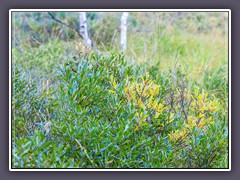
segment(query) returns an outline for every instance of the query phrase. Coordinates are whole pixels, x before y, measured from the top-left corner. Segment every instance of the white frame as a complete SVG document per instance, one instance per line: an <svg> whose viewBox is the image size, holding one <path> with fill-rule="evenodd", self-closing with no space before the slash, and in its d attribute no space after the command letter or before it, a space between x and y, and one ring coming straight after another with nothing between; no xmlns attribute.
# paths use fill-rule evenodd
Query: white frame
<svg viewBox="0 0 240 180"><path fill-rule="evenodd" d="M231 10L229 9L10 9L9 12L9 171L231 171L231 108L230 110L231 104ZM11 144L11 138L12 140L11 133L11 101L12 103L11 94L12 87L11 80L12 57L11 40L11 32L12 12L23 12L21 11L26 11L26 12L30 11L34 12L45 11L59 12L64 11L83 11L90 12L88 11L97 12L125 12L123 11L132 12L136 12L136 11L140 12L145 11L152 12L157 11L155 12L161 11L163 12L180 11L203 12L213 11L220 12L225 11L229 13L229 25L228 30L229 30L228 34L229 34L228 54L229 78L229 113L229 169L12 169L11 152L12 149Z"/></svg>

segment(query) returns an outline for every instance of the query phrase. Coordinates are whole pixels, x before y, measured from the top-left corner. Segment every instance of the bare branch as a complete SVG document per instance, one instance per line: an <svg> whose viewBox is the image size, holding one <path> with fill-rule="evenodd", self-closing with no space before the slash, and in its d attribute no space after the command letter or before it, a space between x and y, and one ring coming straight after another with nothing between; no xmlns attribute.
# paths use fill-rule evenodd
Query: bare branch
<svg viewBox="0 0 240 180"><path fill-rule="evenodd" d="M75 32L77 35L83 39L83 38L79 31L74 28L68 24L56 18L51 12L47 12L47 13L51 18L52 19L58 23L63 25Z"/></svg>

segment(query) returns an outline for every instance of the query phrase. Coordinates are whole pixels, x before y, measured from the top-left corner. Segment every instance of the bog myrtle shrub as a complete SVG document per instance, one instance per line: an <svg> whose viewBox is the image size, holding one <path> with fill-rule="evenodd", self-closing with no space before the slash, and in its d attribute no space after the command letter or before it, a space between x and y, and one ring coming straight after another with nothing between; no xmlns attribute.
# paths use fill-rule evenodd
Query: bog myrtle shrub
<svg viewBox="0 0 240 180"><path fill-rule="evenodd" d="M57 75L58 85L52 89L40 92L36 91L36 84L31 82L17 70L13 77L13 114L12 121L14 134L12 160L14 168L141 168L228 168L228 116L226 103L221 103L227 99L215 93L207 93L217 87L209 83L222 80L214 76L212 81L206 83L204 87L198 84L189 85L180 67L172 71L161 71L157 68L132 65L126 61L123 54L114 54L106 55L88 51L78 54L67 62L59 66ZM77 51L80 47L75 47Z"/></svg>

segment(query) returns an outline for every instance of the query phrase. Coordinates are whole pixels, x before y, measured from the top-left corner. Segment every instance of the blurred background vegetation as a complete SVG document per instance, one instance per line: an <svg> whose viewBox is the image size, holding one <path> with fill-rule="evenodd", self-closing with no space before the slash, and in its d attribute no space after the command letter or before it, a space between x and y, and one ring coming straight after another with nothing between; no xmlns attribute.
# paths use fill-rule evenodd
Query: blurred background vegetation
<svg viewBox="0 0 240 180"><path fill-rule="evenodd" d="M222 67L227 64L228 50L227 52L228 42L228 16L227 12L131 12L128 21L128 28L127 37L128 35L126 57L131 62L153 64L159 61L159 68L164 69L171 67L177 63L192 69L192 75L202 79L202 74L206 69ZM50 73L56 63L66 61L65 56L73 51L76 44L81 41L77 34L65 26L59 24L50 18L46 12L13 12L12 31L12 37L13 57L18 57L18 59L13 59L13 63L17 62L24 61L25 67L30 69L43 68L40 70L44 75L45 72ZM98 49L102 52L117 52L121 51L120 44L120 22L121 12L87 12L87 19L89 35ZM54 12L53 14L59 19L77 29L79 28L78 12ZM29 55L33 51L34 57ZM38 64L36 68L34 64ZM40 73L36 75L42 76Z"/></svg>

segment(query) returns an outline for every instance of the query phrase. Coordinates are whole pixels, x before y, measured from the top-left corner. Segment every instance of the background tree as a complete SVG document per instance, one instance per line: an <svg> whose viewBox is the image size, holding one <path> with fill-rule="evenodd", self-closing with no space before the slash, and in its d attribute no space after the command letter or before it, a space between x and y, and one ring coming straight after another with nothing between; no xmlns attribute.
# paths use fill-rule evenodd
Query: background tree
<svg viewBox="0 0 240 180"><path fill-rule="evenodd" d="M121 42L122 50L125 51L126 51L127 43L127 24L128 12L123 12L121 18Z"/></svg>
<svg viewBox="0 0 240 180"><path fill-rule="evenodd" d="M83 39L85 45L89 47L92 47L92 42L90 38L88 37L87 22L86 16L86 12L79 12L79 22L80 26L79 30L80 28L80 33Z"/></svg>

